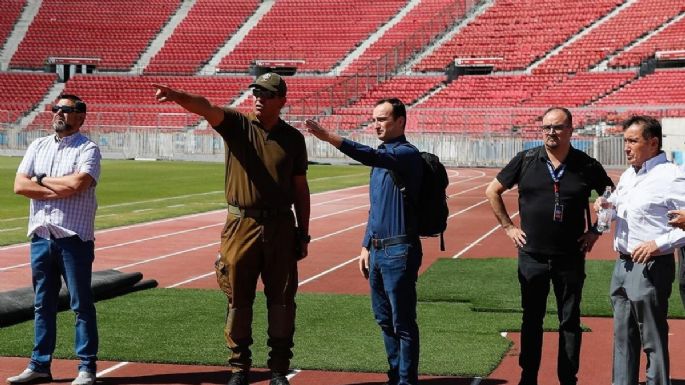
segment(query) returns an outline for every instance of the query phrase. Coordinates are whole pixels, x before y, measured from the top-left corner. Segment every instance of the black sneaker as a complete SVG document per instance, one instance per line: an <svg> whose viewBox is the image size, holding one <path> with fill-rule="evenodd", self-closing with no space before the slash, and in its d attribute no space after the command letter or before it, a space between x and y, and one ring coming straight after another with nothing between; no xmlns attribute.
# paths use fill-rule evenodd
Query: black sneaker
<svg viewBox="0 0 685 385"><path fill-rule="evenodd" d="M239 371L237 372L233 372L227 384L228 385L248 385L249 382L248 377L248 372L246 371Z"/></svg>
<svg viewBox="0 0 685 385"><path fill-rule="evenodd" d="M274 375L271 380L270 383L270 385L291 385L285 375Z"/></svg>

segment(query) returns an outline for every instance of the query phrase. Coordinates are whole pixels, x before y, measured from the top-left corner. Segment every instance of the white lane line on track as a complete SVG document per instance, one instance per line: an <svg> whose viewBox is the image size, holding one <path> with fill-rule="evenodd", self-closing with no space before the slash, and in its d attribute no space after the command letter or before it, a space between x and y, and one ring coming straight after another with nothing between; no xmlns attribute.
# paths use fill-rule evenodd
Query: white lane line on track
<svg viewBox="0 0 685 385"><path fill-rule="evenodd" d="M479 242L486 238L502 226L497 225L473 242L452 257L452 259L458 258L462 255L467 251L474 247ZM487 199L482 201L456 213L449 216L448 219L455 215L459 214L474 207L478 206L488 201ZM516 186L515 188L507 190L503 193L503 195L518 189ZM519 210L509 217L514 218L519 214Z"/></svg>
<svg viewBox="0 0 685 385"><path fill-rule="evenodd" d="M153 226L172 221L176 221L208 215L211 215L224 212L226 209L221 209L198 213L190 214L182 216L162 219L149 222L139 223L95 231L97 235L116 231L127 230L147 226ZM356 186L312 194L312 197L325 195L338 192L343 192L358 189L363 189L368 188L367 184L364 185ZM331 202L335 202L348 199L352 199L361 196L365 196L369 194L367 192L342 198L337 198L329 201L312 204L312 206L317 206ZM23 247L28 247L29 243L26 242L18 244L0 247L0 252ZM450 183L450 185L464 183L479 177L470 177L464 180ZM483 171L478 171L481 177L486 175ZM13 219L27 219L24 217L19 218L10 218ZM108 216L117 214L104 214Z"/></svg>
<svg viewBox="0 0 685 385"><path fill-rule="evenodd" d="M109 373L114 371L130 363L128 362L121 362L109 368L103 370L97 373L96 372L96 377L101 377L105 376Z"/></svg>
<svg viewBox="0 0 685 385"><path fill-rule="evenodd" d="M175 288L191 282L205 278L215 274L215 272L210 272L182 281L168 286L165 288Z"/></svg>
<svg viewBox="0 0 685 385"><path fill-rule="evenodd" d="M500 229L501 226L497 225L473 242L452 257L452 259L456 259L463 255L466 252L472 248L477 244L489 236L496 231ZM513 214L510 218L514 218L519 214L518 210L517 212Z"/></svg>
<svg viewBox="0 0 685 385"><path fill-rule="evenodd" d="M198 246L183 250L147 259L128 264L112 268L114 269L122 269L159 260L185 253L198 250L209 247L219 245L219 242L214 242L199 246Z"/></svg>
<svg viewBox="0 0 685 385"><path fill-rule="evenodd" d="M299 282L298 286L301 286L305 284L315 280L323 276L339 269L357 260L359 256L356 256L346 261L328 269L311 277L310 277Z"/></svg>
<svg viewBox="0 0 685 385"><path fill-rule="evenodd" d="M223 223L217 223L209 225L168 233L154 236L121 243L95 248L95 251L100 251L139 243L168 237L200 230L202 230L213 227L223 226ZM31 263L24 263L6 267L0 268L0 272L22 267L29 266Z"/></svg>
<svg viewBox="0 0 685 385"><path fill-rule="evenodd" d="M359 256L356 256L348 260L315 275L298 282L298 286L304 285L341 268L357 260ZM215 272L210 272L167 286L167 288L175 288L194 281L206 278L215 274ZM98 377L101 377L128 364L128 362L122 362L97 374ZM313 239L312 242L324 239L335 234L340 233L366 224L362 223L324 236ZM299 369L293 369L287 377L289 380L301 372ZM158 260L169 256L176 255L183 252L178 253L174 253L164 256L157 257L149 260L148 261ZM481 377L475 377L471 385L480 385ZM464 191L450 196L460 195L461 194L472 190L475 188L471 188ZM200 247L201 248L220 244L218 242L217 242ZM464 210L461 210L460 213L464 212L482 203L482 202ZM182 252L192 251L200 248L195 248L193 249L189 249ZM121 268L136 265L134 264L118 267ZM141 261L135 264L143 263L146 261ZM482 185L475 187L476 188L482 187Z"/></svg>
<svg viewBox="0 0 685 385"><path fill-rule="evenodd" d="M297 286L300 286L319 278L343 267L357 260L358 256L356 256L331 268L306 279L300 282ZM312 242L318 241L358 227L366 225L366 221L335 232L327 234L323 236L312 239ZM191 282L205 278L215 273L209 272L189 279L181 283L174 284L173 287L181 286L182 284ZM457 212L449 216L448 219L472 209L488 201L485 200ZM452 195L453 196L459 195L473 190L475 188L471 188ZM468 248L461 251L459 255L472 247L471 245ZM482 187L482 185L474 187L477 188ZM490 232L486 234L486 236L490 234ZM474 242L479 242L480 239Z"/></svg>
<svg viewBox="0 0 685 385"><path fill-rule="evenodd" d="M223 225L223 223L208 225L191 229L174 232L122 243L94 249L98 251L148 241L208 228ZM178 252L148 259L124 266L119 268L134 266L138 264L142 264L180 254L185 252L197 250L195 247ZM314 239L312 241L324 239L353 229L365 225L366 221ZM344 209L337 212L312 218L312 220L319 219L356 209L368 207L368 204L363 206L358 206L351 209ZM479 171L480 176L474 177L470 177L464 180L450 183L450 185L462 184L481 177L485 176L485 172ZM0 268L0 272L22 267L29 266L30 262L21 264ZM208 213L200 213L183 217L175 218L171 218L149 223L154 223L167 222L171 220L202 215ZM481 187L481 185L450 195L450 197L457 196ZM475 205L451 215L448 219L453 217L474 207L483 203L482 201ZM140 226L140 224L130 226L131 228ZM6 250L10 248L0 248L0 251ZM206 245L199 248L209 247ZM107 230L103 230L105 233Z"/></svg>

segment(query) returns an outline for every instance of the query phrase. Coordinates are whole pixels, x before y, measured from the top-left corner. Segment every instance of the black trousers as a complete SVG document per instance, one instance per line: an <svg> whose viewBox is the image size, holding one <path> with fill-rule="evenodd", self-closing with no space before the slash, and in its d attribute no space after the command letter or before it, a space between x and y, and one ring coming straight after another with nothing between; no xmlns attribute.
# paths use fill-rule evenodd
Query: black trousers
<svg viewBox="0 0 685 385"><path fill-rule="evenodd" d="M519 363L522 370L519 385L538 385L537 378L540 365L543 339L543 321L545 316L547 300L551 281L556 299L559 328L559 350L557 360L557 374L561 385L576 385L582 334L580 324L580 305L585 277L585 256L581 252L560 256L553 256L530 253L519 250L518 263L518 276L520 284L523 311L521 333L521 348Z"/></svg>

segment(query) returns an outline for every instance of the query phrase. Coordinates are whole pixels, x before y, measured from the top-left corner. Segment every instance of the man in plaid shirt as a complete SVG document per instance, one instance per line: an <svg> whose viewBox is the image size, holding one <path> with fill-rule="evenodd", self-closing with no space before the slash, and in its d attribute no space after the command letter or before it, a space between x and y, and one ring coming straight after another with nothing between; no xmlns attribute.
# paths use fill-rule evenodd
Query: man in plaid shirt
<svg viewBox="0 0 685 385"><path fill-rule="evenodd" d="M30 199L30 215L28 229L31 244L30 255L34 292L35 324L34 345L30 362L27 369L19 375L7 379L8 384L23 384L51 381L50 367L56 340L56 315L58 308L58 297L62 275L70 292L70 305L76 316L75 351L80 360L77 376L72 385L89 385L95 382L98 339L95 308L91 288L91 276L94 257L94 220L97 207L95 189L100 173L101 155L98 146L79 132L86 115L86 104L75 95L61 95L52 109L54 134L37 139L29 146L16 174L14 192Z"/></svg>

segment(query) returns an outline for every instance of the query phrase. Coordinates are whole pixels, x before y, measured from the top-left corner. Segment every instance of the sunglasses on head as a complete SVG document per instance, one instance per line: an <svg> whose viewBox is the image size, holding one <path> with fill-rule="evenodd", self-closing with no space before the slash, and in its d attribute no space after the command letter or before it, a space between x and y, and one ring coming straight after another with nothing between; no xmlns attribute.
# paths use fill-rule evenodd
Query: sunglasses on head
<svg viewBox="0 0 685 385"><path fill-rule="evenodd" d="M64 113L72 113L77 112L75 113L81 112L74 106L60 105L54 105L51 109L53 113L59 113L57 112L61 111Z"/></svg>
<svg viewBox="0 0 685 385"><path fill-rule="evenodd" d="M259 88L253 88L252 91L253 96L263 99L272 99L276 97L276 93L272 91Z"/></svg>

